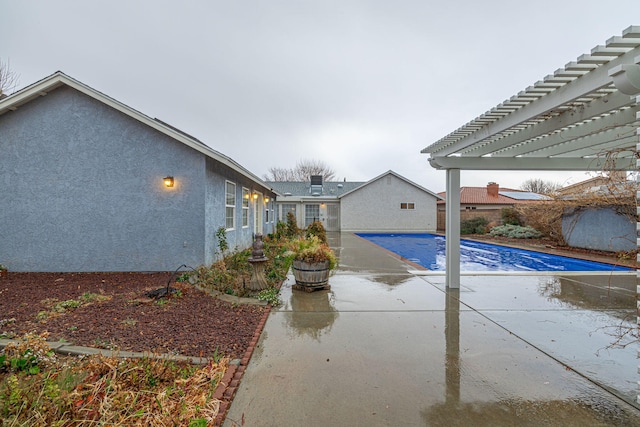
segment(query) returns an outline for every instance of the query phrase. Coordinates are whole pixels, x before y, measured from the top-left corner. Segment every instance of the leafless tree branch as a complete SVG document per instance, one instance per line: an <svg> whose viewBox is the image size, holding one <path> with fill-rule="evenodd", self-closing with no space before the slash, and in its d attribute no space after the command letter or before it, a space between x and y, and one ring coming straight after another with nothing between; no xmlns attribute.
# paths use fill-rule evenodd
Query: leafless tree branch
<svg viewBox="0 0 640 427"><path fill-rule="evenodd" d="M9 62L4 62L0 59L0 98L6 97L16 88L18 84L19 78L18 74L11 70Z"/></svg>
<svg viewBox="0 0 640 427"><path fill-rule="evenodd" d="M290 169L275 167L270 167L267 174L262 177L267 181L280 181L305 182L310 180L310 176L315 175L319 175L323 176L323 181L331 181L335 180L335 174L334 170L321 161L317 160L302 160L297 163L295 167Z"/></svg>

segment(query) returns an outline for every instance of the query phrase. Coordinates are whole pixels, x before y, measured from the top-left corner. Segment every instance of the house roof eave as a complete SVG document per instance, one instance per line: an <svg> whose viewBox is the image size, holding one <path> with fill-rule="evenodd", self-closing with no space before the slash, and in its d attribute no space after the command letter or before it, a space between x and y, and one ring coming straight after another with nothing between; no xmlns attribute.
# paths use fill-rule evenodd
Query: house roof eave
<svg viewBox="0 0 640 427"><path fill-rule="evenodd" d="M254 174L229 157L209 147L200 141L158 120L152 118L76 80L60 71L57 71L51 75L5 98L0 101L0 115L16 110L21 106L50 92L64 85L68 86L107 105L148 126L178 141L226 166L258 184L266 191L273 191L267 184Z"/></svg>

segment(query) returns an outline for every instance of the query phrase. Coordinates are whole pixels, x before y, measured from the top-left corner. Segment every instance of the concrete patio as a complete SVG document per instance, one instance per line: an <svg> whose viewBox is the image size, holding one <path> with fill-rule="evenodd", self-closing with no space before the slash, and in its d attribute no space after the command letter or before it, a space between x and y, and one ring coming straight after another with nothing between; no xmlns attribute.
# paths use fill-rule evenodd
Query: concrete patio
<svg viewBox="0 0 640 427"><path fill-rule="evenodd" d="M340 268L330 280L332 290L309 293L291 290L292 277L285 282L281 291L282 306L272 311L227 416L224 426L396 426L609 425L640 426L640 407L637 403L637 344L611 348L620 324L635 326L636 273L588 275L462 275L460 290L445 290L443 275L421 272L383 250L351 234L334 235L331 242L340 257Z"/></svg>

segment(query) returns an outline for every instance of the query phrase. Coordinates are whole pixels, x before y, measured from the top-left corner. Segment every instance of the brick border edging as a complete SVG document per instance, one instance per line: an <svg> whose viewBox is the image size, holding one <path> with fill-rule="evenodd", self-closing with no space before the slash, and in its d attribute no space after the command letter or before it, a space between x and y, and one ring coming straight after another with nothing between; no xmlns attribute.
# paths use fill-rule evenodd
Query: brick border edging
<svg viewBox="0 0 640 427"><path fill-rule="evenodd" d="M267 320L270 314L272 306L268 304L262 318L259 322L253 337L243 357L238 365L229 365L213 396L214 399L220 400L220 404L218 414L215 419L213 425L217 427L222 426L229 408L231 404L243 375L256 347Z"/></svg>

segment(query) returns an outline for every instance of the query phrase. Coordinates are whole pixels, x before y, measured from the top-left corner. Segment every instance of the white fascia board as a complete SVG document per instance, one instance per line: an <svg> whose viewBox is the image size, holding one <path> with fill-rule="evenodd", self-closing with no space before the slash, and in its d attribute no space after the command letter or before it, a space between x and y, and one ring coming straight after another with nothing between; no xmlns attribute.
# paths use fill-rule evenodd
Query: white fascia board
<svg viewBox="0 0 640 427"><path fill-rule="evenodd" d="M293 196L280 196L282 197L278 197L277 202L280 203L301 203L302 201L303 200L299 197Z"/></svg>
<svg viewBox="0 0 640 427"><path fill-rule="evenodd" d="M327 196L303 196L305 197L300 197L299 199L301 203L317 203L338 202L339 200L340 199L336 196L331 197Z"/></svg>
<svg viewBox="0 0 640 427"><path fill-rule="evenodd" d="M1 115L10 111L14 111L20 106L28 102L41 96L45 96L48 92L64 84L61 80L61 76L65 76L61 72L57 72L43 79L16 92L0 101L0 115Z"/></svg>
<svg viewBox="0 0 640 427"><path fill-rule="evenodd" d="M458 157L433 157L428 160L432 167L439 169L484 170L494 170L498 171L509 170L552 171L602 171L606 165L608 169L612 165L614 170L626 170L628 171L636 169L636 162L635 158L621 158L617 159L614 165L607 164L606 158L548 158L544 157L536 158L531 157L521 158L500 158L486 157L480 158Z"/></svg>
<svg viewBox="0 0 640 427"><path fill-rule="evenodd" d="M95 99L162 133L223 164L260 185L266 190L271 191L268 185L255 175L230 158L181 133L106 95L74 79L61 72L56 72L50 76L22 90L15 94L0 101L0 115L8 111L13 107L21 105L47 93L63 85L67 85L90 97Z"/></svg>
<svg viewBox="0 0 640 427"><path fill-rule="evenodd" d="M423 153L432 153L442 157L461 150L482 140L502 132L521 123L546 113L564 104L568 103L585 95L612 84L612 79L608 74L609 69L622 64L634 64L634 59L640 52L640 48L631 50L586 74L547 94L514 112L488 125L480 131L462 138L455 143L445 148L439 148L437 142L422 150Z"/></svg>

